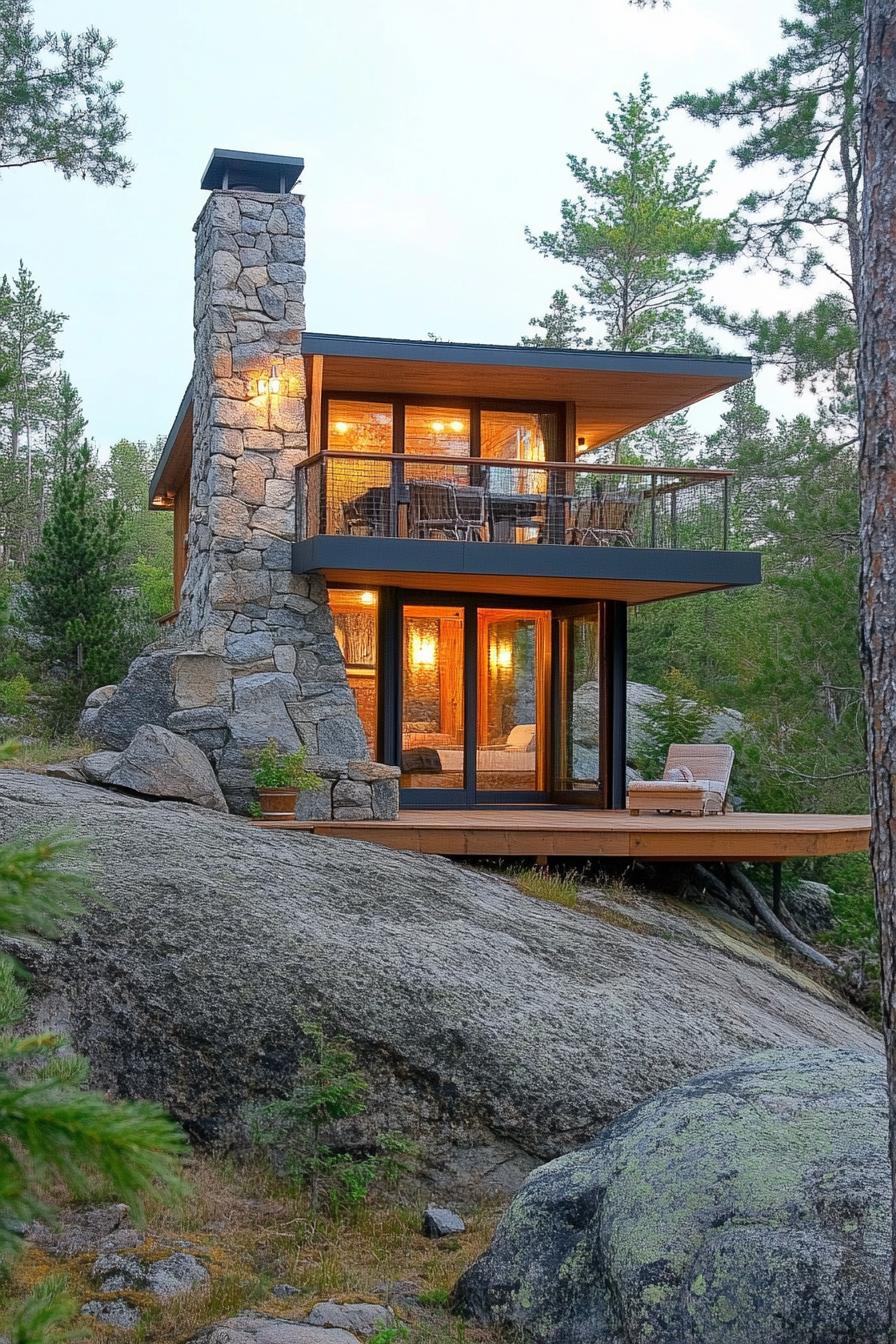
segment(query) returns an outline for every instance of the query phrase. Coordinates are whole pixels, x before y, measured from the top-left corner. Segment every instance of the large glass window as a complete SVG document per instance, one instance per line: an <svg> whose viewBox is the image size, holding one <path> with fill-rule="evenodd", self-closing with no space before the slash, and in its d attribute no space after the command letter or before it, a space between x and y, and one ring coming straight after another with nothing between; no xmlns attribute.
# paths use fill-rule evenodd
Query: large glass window
<svg viewBox="0 0 896 1344"><path fill-rule="evenodd" d="M478 791L531 791L546 788L547 765L545 747L547 715L547 661L550 633L549 612L478 608L477 736L476 787Z"/></svg>
<svg viewBox="0 0 896 1344"><path fill-rule="evenodd" d="M373 758L378 758L377 725L377 628L378 594L375 590L330 588L329 604L334 616L334 633L345 660L348 682L354 696L359 717Z"/></svg>
<svg viewBox="0 0 896 1344"><path fill-rule="evenodd" d="M405 410L405 454L452 459L468 459L471 451L471 415L469 410L447 406L408 406ZM453 468L447 464L443 467L436 464L411 463L404 469L407 480L431 480L458 485L468 484L470 478L468 467Z"/></svg>
<svg viewBox="0 0 896 1344"><path fill-rule="evenodd" d="M391 402L385 402L331 399L328 404L327 427L328 448L333 451L351 451L363 453L391 453L393 440L393 415Z"/></svg>
<svg viewBox="0 0 896 1344"><path fill-rule="evenodd" d="M401 709L401 785L406 788L462 788L464 783L464 615L461 607L408 605L403 608L401 655L402 686Z"/></svg>
<svg viewBox="0 0 896 1344"><path fill-rule="evenodd" d="M559 460L559 417L553 412L526 412L511 410L483 410L481 414L481 456L515 462L538 462Z"/></svg>
<svg viewBox="0 0 896 1344"><path fill-rule="evenodd" d="M562 791L599 791L602 777L601 746L600 623L596 612L563 617L559 624L559 665L557 670L560 718L558 735L557 788Z"/></svg>
<svg viewBox="0 0 896 1344"><path fill-rule="evenodd" d="M377 460L379 455L392 453L393 440L393 415L391 402L333 400L328 403L327 440L330 451L357 454L355 459L332 457L327 464L327 531L335 534L380 536L389 534L392 526L391 471L389 462Z"/></svg>

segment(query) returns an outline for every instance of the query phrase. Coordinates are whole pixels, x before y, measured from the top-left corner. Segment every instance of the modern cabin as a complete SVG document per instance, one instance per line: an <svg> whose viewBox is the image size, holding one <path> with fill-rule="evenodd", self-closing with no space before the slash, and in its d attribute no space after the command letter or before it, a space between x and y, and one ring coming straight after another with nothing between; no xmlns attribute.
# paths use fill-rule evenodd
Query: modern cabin
<svg viewBox="0 0 896 1344"><path fill-rule="evenodd" d="M723 471L618 465L611 447L620 436L749 378L750 361L377 339L305 333L302 339L307 394L308 456L296 466L295 573L323 573L349 683L373 758L401 767L401 806L467 807L482 804L558 801L617 807L624 804L626 623L630 606L759 582L760 557L729 550L730 475ZM186 398L153 480L153 496L176 509L175 572L183 575L190 413Z"/></svg>
<svg viewBox="0 0 896 1344"><path fill-rule="evenodd" d="M194 372L151 482L151 504L174 512L173 712L165 721L207 751L230 806L243 811L251 798L251 759L267 736L289 751L303 744L324 782L316 796L303 798L294 824L447 853L504 852L500 836L512 828L519 853L638 853L670 858L711 851L733 827L724 819L626 818L626 627L632 607L760 582L760 556L730 549L731 474L723 470L621 463L614 447L623 436L750 378L750 361L334 335L305 330L304 206L293 190L303 161L216 150L202 180L210 194L197 224ZM862 819L816 819L809 828L739 818L736 849L747 858L863 847Z"/></svg>

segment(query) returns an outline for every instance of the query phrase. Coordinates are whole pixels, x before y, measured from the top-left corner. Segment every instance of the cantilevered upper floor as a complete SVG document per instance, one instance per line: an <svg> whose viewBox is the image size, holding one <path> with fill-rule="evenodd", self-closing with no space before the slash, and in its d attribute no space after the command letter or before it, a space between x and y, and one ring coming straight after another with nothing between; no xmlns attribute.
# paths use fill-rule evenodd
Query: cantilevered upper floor
<svg viewBox="0 0 896 1344"><path fill-rule="evenodd" d="M611 446L620 437L750 377L750 360L411 341L306 333L302 340L306 388L307 455L296 466L294 570L321 571L332 581L392 584L404 587L640 602L759 582L760 556L729 550L730 472L694 467L660 467L616 462ZM191 450L191 406L189 388L152 482L153 504L185 514ZM276 395L276 368L260 392L270 402Z"/></svg>

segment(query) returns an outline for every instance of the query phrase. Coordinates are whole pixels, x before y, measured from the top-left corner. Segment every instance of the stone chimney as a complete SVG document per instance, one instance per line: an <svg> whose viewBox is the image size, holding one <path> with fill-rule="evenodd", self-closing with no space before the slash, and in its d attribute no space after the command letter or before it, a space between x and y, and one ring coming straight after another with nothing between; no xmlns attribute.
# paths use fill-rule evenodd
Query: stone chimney
<svg viewBox="0 0 896 1344"><path fill-rule="evenodd" d="M196 225L193 403L193 453L187 570L181 596L179 625L211 652L224 653L234 636L289 627L285 617L273 621L273 612L287 610L286 598L307 597L307 581L291 579L291 542L295 534L295 467L308 450L304 409L305 381L300 338L305 326L304 291L305 272L304 207L302 198L279 191L299 179L303 161L241 155L215 150L201 182L211 192Z"/></svg>
<svg viewBox="0 0 896 1344"><path fill-rule="evenodd" d="M83 725L90 735L112 747L123 748L141 724L150 721L191 739L210 759L230 808L245 811L251 799L253 756L270 737L286 752L306 745L312 766L324 779L324 788L300 799L300 816L351 819L386 818L397 812L397 769L372 763L334 631L323 576L292 574L296 466L307 454L303 359L305 252L303 198L289 191L301 175L303 160L215 150L201 182L210 193L196 224L192 460L187 559L178 619L170 640L138 657L116 693Z"/></svg>

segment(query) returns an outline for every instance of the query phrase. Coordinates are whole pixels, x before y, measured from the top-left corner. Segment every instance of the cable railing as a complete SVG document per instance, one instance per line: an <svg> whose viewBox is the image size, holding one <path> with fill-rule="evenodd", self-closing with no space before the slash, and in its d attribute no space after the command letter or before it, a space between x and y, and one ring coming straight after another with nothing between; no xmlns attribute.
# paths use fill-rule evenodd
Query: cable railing
<svg viewBox="0 0 896 1344"><path fill-rule="evenodd" d="M728 546L729 484L732 472L710 469L532 462L470 457L458 458L325 450L297 466L297 539L326 535L495 543L579 546L619 546L654 549L725 550Z"/></svg>

